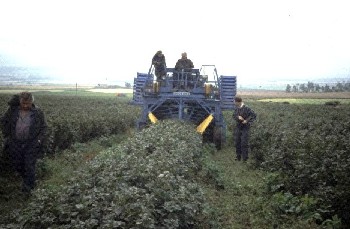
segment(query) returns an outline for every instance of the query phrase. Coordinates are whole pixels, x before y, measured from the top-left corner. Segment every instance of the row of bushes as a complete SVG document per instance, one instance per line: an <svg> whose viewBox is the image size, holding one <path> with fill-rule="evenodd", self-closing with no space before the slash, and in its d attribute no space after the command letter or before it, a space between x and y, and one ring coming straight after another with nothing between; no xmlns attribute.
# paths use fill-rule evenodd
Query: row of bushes
<svg viewBox="0 0 350 229"><path fill-rule="evenodd" d="M315 219L321 224L334 223L339 217L344 228L350 224L350 176L350 144L349 140L350 132L350 106L339 106L335 108L323 105L296 105L269 103L267 109L258 105L255 108L259 116L251 135L251 149L255 166L273 172L269 180L269 192L273 194L273 198L279 200L279 205L275 207L279 214L296 214L302 217L310 217Z"/></svg>
<svg viewBox="0 0 350 229"><path fill-rule="evenodd" d="M127 131L129 129L134 127L139 113L139 107L128 105L127 101L123 101L114 97L107 98L105 97L83 97L71 95L43 94L37 94L35 100L35 104L41 108L45 113L48 124L48 141L45 148L47 153L51 153L68 148L75 142L86 142L100 136L107 136L111 134L116 134ZM8 109L7 101L10 99L11 95L0 94L0 107L3 112L1 115ZM0 133L0 140L2 143L2 136Z"/></svg>
<svg viewBox="0 0 350 229"><path fill-rule="evenodd" d="M18 214L16 222L6 225L7 228L140 228L210 228L212 223L208 211L204 195L197 181L202 168L202 143L201 136L195 132L195 128L191 125L176 121L162 121L140 132L116 147L103 152L90 162L89 166L85 166L74 174L68 184L62 187L44 187L36 190L27 208Z"/></svg>

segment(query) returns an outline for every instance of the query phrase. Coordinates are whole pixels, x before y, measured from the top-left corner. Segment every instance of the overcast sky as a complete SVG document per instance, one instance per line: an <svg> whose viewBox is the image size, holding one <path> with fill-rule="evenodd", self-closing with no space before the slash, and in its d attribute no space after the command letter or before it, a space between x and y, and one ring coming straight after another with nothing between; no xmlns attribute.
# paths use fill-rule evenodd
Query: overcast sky
<svg viewBox="0 0 350 229"><path fill-rule="evenodd" d="M0 0L0 49L1 65L9 64L4 58L11 58L19 65L48 66L54 68L64 78L70 81L82 83L87 82L100 82L106 79L132 82L137 72L147 72L151 63L151 59L157 50L162 50L165 55L168 67L173 67L185 50L197 69L203 64L215 64L220 75L236 75L240 81L247 81L275 79L311 79L329 77L350 78L350 2L346 0L273 0L204 0L200 1L182 0L127 0L121 1L93 0Z"/></svg>

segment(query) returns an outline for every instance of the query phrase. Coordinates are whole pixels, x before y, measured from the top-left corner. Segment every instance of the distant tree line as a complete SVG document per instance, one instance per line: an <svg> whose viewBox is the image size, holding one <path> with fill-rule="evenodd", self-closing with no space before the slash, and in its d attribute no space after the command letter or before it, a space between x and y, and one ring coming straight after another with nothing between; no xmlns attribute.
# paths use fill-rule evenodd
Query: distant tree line
<svg viewBox="0 0 350 229"><path fill-rule="evenodd" d="M318 92L345 92L350 91L350 82L343 82L341 83L339 82L333 86L326 84L322 86L319 84L311 82L307 82L309 83L298 83L294 85L287 84L286 88L286 92L291 93L291 92L298 93L303 92L301 93Z"/></svg>
<svg viewBox="0 0 350 229"><path fill-rule="evenodd" d="M125 82L125 87L127 88L131 88L132 87L131 83L127 82Z"/></svg>

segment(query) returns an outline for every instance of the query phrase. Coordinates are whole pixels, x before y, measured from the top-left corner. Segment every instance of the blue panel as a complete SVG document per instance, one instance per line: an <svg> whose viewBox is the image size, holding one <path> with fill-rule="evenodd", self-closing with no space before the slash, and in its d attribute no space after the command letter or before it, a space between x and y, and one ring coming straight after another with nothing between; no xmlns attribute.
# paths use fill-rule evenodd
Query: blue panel
<svg viewBox="0 0 350 229"><path fill-rule="evenodd" d="M234 101L233 103L234 98L236 95L237 87L236 80L236 76L220 76L220 86L221 104L221 108L224 110L230 110L234 109Z"/></svg>
<svg viewBox="0 0 350 229"><path fill-rule="evenodd" d="M146 82L146 81L152 79L153 81L153 75L148 74L144 73L137 73L137 77L135 79L134 77L133 94L133 98L132 103L135 104L141 105L143 104L143 100L142 89L143 89Z"/></svg>

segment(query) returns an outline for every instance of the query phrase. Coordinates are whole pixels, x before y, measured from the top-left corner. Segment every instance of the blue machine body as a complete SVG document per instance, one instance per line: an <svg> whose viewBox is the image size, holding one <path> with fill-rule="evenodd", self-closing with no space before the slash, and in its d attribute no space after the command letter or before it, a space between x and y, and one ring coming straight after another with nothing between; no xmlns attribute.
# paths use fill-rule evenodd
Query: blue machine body
<svg viewBox="0 0 350 229"><path fill-rule="evenodd" d="M137 77L134 80L133 103L143 106L142 114L137 123L137 128L140 129L152 123L149 117L150 113L155 116L157 120L170 119L179 119L191 122L198 126L210 115L214 117L203 133L203 140L207 142L213 142L219 149L226 140L226 124L223 115L223 110L233 110L234 106L234 98L236 94L236 76L218 76L215 65L202 65L201 69L183 69L180 73L173 68L166 68L166 74L161 81L154 81L154 70L152 65L148 73L137 73Z"/></svg>

